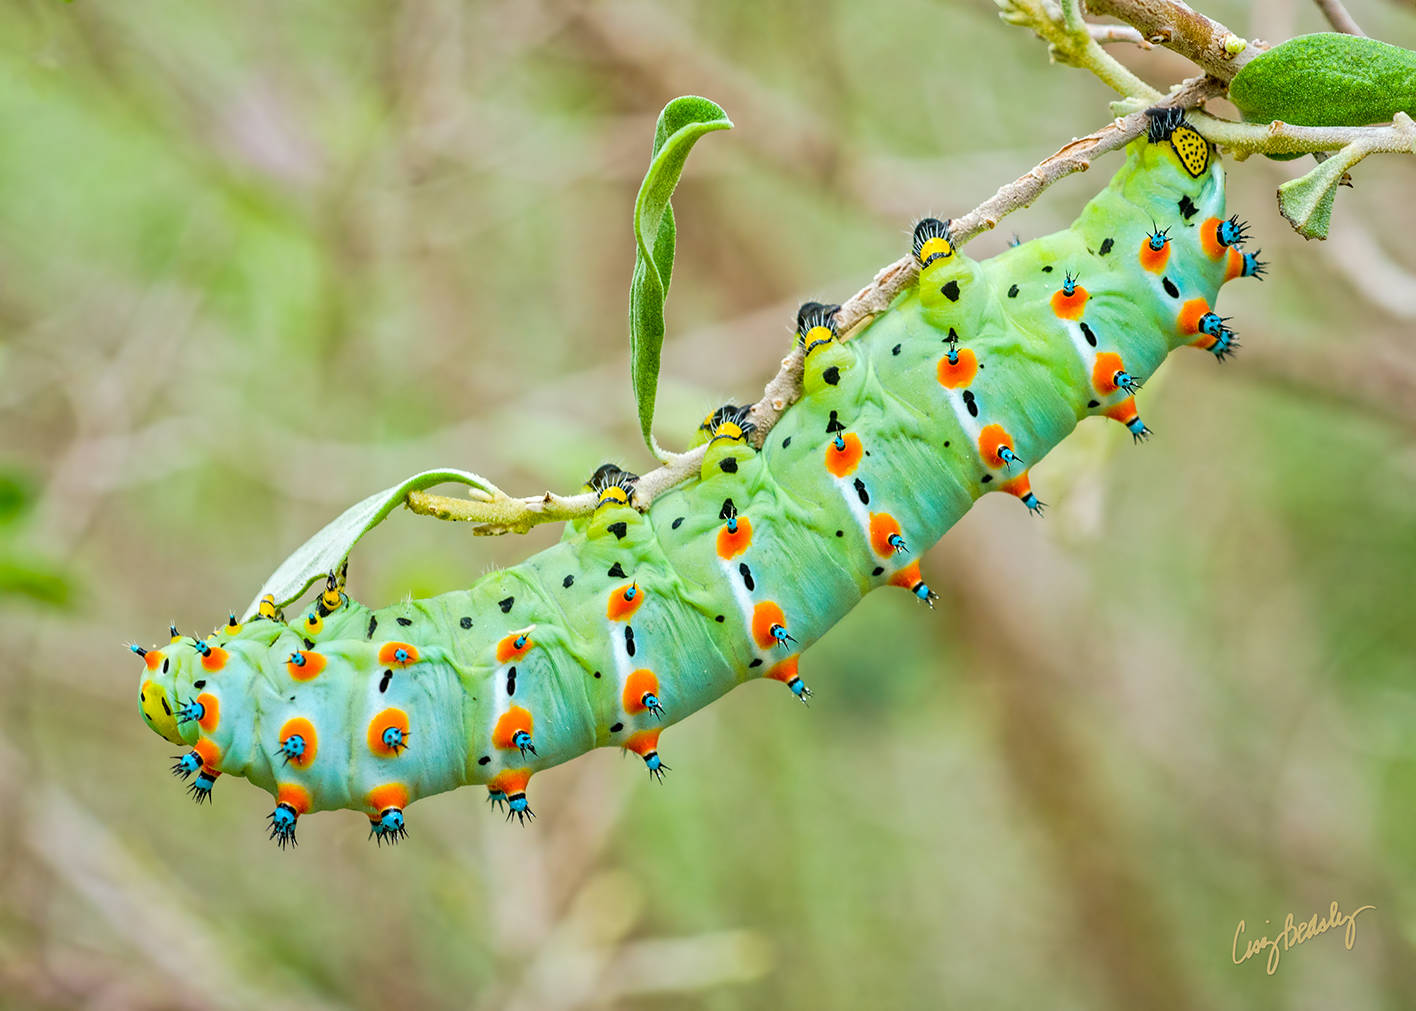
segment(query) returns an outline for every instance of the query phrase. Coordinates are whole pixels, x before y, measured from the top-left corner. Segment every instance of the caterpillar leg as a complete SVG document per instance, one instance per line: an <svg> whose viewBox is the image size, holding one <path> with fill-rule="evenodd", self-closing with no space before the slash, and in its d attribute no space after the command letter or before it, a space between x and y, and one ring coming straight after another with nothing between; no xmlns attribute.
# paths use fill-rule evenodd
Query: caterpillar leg
<svg viewBox="0 0 1416 1011"><path fill-rule="evenodd" d="M628 738L624 745L625 749L633 752L642 758L651 777L660 782L664 781L664 775L670 768L662 762L657 749L661 730L656 728L636 732Z"/></svg>
<svg viewBox="0 0 1416 1011"><path fill-rule="evenodd" d="M393 782L374 787L366 796L364 809L370 821L370 838L375 840L380 846L387 841L391 846L407 836L404 810L410 802L408 789L401 783Z"/></svg>
<svg viewBox="0 0 1416 1011"><path fill-rule="evenodd" d="M514 816L521 824L536 817L528 805L525 791L531 775L531 769L517 769L501 772L488 784L489 801L494 809L500 810L504 805L507 811L506 820L510 821Z"/></svg>
<svg viewBox="0 0 1416 1011"><path fill-rule="evenodd" d="M798 673L799 661L799 655L794 654L776 664L766 672L763 676L767 678L777 680L785 684L799 700L806 704L813 693L811 689L803 682Z"/></svg>
<svg viewBox="0 0 1416 1011"><path fill-rule="evenodd" d="M919 561L913 561L909 565L893 574L889 579L890 585L896 586L907 589L918 599L932 609L939 596L922 579Z"/></svg>
<svg viewBox="0 0 1416 1011"><path fill-rule="evenodd" d="M285 783L279 785L277 792L277 805L269 817L269 838L277 843L281 849L298 844L295 832L299 816L309 811L311 804L310 794L304 788L296 784Z"/></svg>
<svg viewBox="0 0 1416 1011"><path fill-rule="evenodd" d="M203 768L196 776L195 780L188 786L187 790L197 804L209 803L211 799L211 794L214 784L221 773Z"/></svg>
<svg viewBox="0 0 1416 1011"><path fill-rule="evenodd" d="M1138 443L1146 441L1153 433L1140 418L1133 397L1128 397L1118 403L1106 408L1103 412L1105 416L1122 424L1130 431L1133 437L1133 442Z"/></svg>
<svg viewBox="0 0 1416 1011"><path fill-rule="evenodd" d="M1039 500L1031 488L1027 472L1023 473L1002 483L999 487L1000 491L1012 494L1020 499L1032 515L1042 516L1047 504Z"/></svg>

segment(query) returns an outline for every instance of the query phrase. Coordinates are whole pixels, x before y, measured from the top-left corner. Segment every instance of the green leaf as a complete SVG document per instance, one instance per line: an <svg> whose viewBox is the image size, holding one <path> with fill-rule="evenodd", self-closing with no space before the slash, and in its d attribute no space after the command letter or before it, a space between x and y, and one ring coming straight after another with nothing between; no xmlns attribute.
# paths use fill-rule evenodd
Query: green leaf
<svg viewBox="0 0 1416 1011"><path fill-rule="evenodd" d="M674 99L662 110L656 127L651 162L636 199L633 222L636 242L636 261L630 294L631 370L641 428L647 445L659 456L651 431L665 330L664 311L674 261L676 230L670 199L676 187L688 155L696 141L708 132L732 128L732 124L721 107L704 98L688 96Z"/></svg>
<svg viewBox="0 0 1416 1011"><path fill-rule="evenodd" d="M1416 52L1368 38L1336 33L1320 33L1296 37L1252 59L1239 72L1229 86L1229 97L1249 121L1263 122L1280 121L1307 126L1354 126L1389 121L1401 110L1416 116Z"/></svg>
<svg viewBox="0 0 1416 1011"><path fill-rule="evenodd" d="M1280 211L1299 233L1308 238L1326 239L1328 232L1336 190L1348 169L1361 159L1363 153L1356 151L1350 146L1321 162L1304 176L1281 184L1278 189L1278 199Z"/></svg>
<svg viewBox="0 0 1416 1011"><path fill-rule="evenodd" d="M277 607L283 607L302 596L313 583L339 568L362 536L385 519L412 491L421 491L440 484L454 482L472 486L492 495L497 491L494 485L475 473L451 469L428 471L412 476L399 485L368 497L350 508L323 528L285 560L266 581L244 613L243 619L255 614L263 595L273 595Z"/></svg>

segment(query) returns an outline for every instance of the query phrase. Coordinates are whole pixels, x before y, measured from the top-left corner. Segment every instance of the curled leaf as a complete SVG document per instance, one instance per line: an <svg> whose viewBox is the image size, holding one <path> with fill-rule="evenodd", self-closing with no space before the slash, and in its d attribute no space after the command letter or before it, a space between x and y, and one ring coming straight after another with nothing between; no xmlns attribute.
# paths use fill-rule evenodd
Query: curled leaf
<svg viewBox="0 0 1416 1011"><path fill-rule="evenodd" d="M1243 66L1230 84L1229 97L1249 121L1262 122L1280 121L1305 126L1354 126L1389 121L1400 111L1416 115L1416 52L1365 37L1334 33L1319 33L1295 37L1258 56Z"/></svg>
<svg viewBox="0 0 1416 1011"><path fill-rule="evenodd" d="M1323 161L1302 177L1282 183L1278 189L1278 200L1280 211L1299 233L1308 238L1326 239L1328 232L1336 190L1345 177L1348 170L1368 153L1356 145L1350 145Z"/></svg>
<svg viewBox="0 0 1416 1011"><path fill-rule="evenodd" d="M647 445L660 455L651 433L665 328L664 309L674 261L676 230L670 199L679 180L689 152L700 137L709 132L733 127L722 108L704 98L688 96L674 99L662 110L656 128L651 162L636 199L633 224L636 242L636 261L630 294L631 370L641 428Z"/></svg>
<svg viewBox="0 0 1416 1011"><path fill-rule="evenodd" d="M273 595L277 607L282 607L302 596L314 582L339 568L362 536L381 522L414 491L421 491L443 483L459 483L471 486L489 495L496 495L500 489L475 473L451 469L429 471L414 475L399 485L372 495L351 507L324 527L287 558L266 581L243 614L244 619L256 613L262 596Z"/></svg>

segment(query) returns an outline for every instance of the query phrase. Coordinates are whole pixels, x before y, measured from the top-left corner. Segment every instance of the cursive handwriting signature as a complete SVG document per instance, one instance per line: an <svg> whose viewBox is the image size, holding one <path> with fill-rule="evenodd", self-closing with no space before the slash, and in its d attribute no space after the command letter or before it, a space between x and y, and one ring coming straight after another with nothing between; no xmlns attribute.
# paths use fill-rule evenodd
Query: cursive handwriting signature
<svg viewBox="0 0 1416 1011"><path fill-rule="evenodd" d="M1245 920L1240 920L1235 931L1231 955L1233 963L1238 966L1268 948L1266 971L1269 975L1274 974L1279 964L1282 952L1288 951L1307 940L1338 926L1345 926L1345 947L1351 951L1355 942L1355 922L1358 915L1365 911L1375 909L1374 905L1364 905L1347 914L1341 913L1338 901L1332 901L1326 916L1315 914L1307 920L1295 923L1294 915L1289 913L1279 934L1273 938L1266 936L1256 939L1246 939L1243 956L1239 955L1239 941L1245 930Z"/></svg>

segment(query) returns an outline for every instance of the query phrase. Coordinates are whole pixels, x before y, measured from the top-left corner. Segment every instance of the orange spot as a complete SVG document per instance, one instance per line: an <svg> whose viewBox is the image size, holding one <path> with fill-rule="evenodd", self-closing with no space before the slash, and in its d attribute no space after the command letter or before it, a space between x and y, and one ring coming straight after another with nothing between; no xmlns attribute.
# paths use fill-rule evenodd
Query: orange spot
<svg viewBox="0 0 1416 1011"><path fill-rule="evenodd" d="M512 633L500 640L496 648L496 658L498 663L505 663L512 660L521 660L534 645L528 632L519 633ZM518 638L522 640L521 645L517 645Z"/></svg>
<svg viewBox="0 0 1416 1011"><path fill-rule="evenodd" d="M1113 380L1114 375L1119 371L1124 371L1124 367L1121 357L1113 352L1102 352L1096 356L1092 373L1092 381L1095 389L1102 394L1112 394L1118 389Z"/></svg>
<svg viewBox="0 0 1416 1011"><path fill-rule="evenodd" d="M750 520L744 516L738 516L736 532L730 532L726 524L718 531L716 553L721 559L729 560L745 552L750 545L752 537L752 528ZM827 452L828 468L830 465L832 447Z"/></svg>
<svg viewBox="0 0 1416 1011"><path fill-rule="evenodd" d="M200 727L209 732L215 730L219 722L219 702L216 697L208 693L202 693L197 696L196 701L203 706L204 711L202 717L197 720Z"/></svg>
<svg viewBox="0 0 1416 1011"><path fill-rule="evenodd" d="M1026 498L1031 492L1030 481L1026 471L1019 475L1000 483L998 487L999 491L1015 495L1021 499Z"/></svg>
<svg viewBox="0 0 1416 1011"><path fill-rule="evenodd" d="M143 657L148 670L153 671L158 669L165 657L162 652L155 650L149 650Z"/></svg>
<svg viewBox="0 0 1416 1011"><path fill-rule="evenodd" d="M984 427L979 436L979 446L981 455L986 463L993 467L1005 467L1005 462L999 454L1004 447L1014 451L1014 443L1012 438L1000 424L991 424Z"/></svg>
<svg viewBox="0 0 1416 1011"><path fill-rule="evenodd" d="M368 726L366 738L369 749L374 755L382 757L397 757L403 747L396 748L387 746L383 740L383 733L390 727L400 730L405 738L409 735L409 720L407 714L402 709L390 707L382 711L371 720Z"/></svg>
<svg viewBox="0 0 1416 1011"><path fill-rule="evenodd" d="M1139 262L1144 269L1152 273L1160 274L1167 265L1171 250L1170 242L1166 242L1160 250L1152 249L1148 236L1142 238L1139 256Z"/></svg>
<svg viewBox="0 0 1416 1011"><path fill-rule="evenodd" d="M1228 282L1243 275L1244 267L1244 258L1237 248L1231 247L1228 251L1224 282Z"/></svg>
<svg viewBox="0 0 1416 1011"><path fill-rule="evenodd" d="M407 787L400 783L387 783L371 789L366 796L366 807L378 813L390 808L396 808L401 810L409 805L409 793Z"/></svg>
<svg viewBox="0 0 1416 1011"><path fill-rule="evenodd" d="M293 680L304 682L312 680L324 671L328 661L325 656L317 652L301 650L297 651L304 661L303 665L287 661L287 669L290 676Z"/></svg>
<svg viewBox="0 0 1416 1011"><path fill-rule="evenodd" d="M774 679L786 684L798 676L799 660L799 654L793 654L774 665L762 676L765 678Z"/></svg>
<svg viewBox="0 0 1416 1011"><path fill-rule="evenodd" d="M308 813L312 805L311 794L303 786L293 783L279 783L277 790L277 799L279 803L287 804L296 811L297 815L302 815Z"/></svg>
<svg viewBox="0 0 1416 1011"><path fill-rule="evenodd" d="M1207 301L1202 298L1186 301L1177 317L1177 329L1180 334L1187 336L1193 336L1199 332L1199 320L1210 311Z"/></svg>
<svg viewBox="0 0 1416 1011"><path fill-rule="evenodd" d="M751 626L753 636L758 646L764 650L776 647L777 641L771 631L773 625L787 626L783 610L773 601L764 601L755 605Z"/></svg>
<svg viewBox="0 0 1416 1011"><path fill-rule="evenodd" d="M414 646L405 642L391 641L381 645L378 655L379 662L386 666L394 666L405 667L420 660L419 650ZM404 652L404 659L398 659L399 650Z"/></svg>
<svg viewBox="0 0 1416 1011"><path fill-rule="evenodd" d="M649 669L637 669L627 677L622 694L623 710L632 715L644 712L646 708L641 701L645 693L659 694L659 684L656 676Z"/></svg>
<svg viewBox="0 0 1416 1011"><path fill-rule="evenodd" d="M1219 242L1218 231L1222 223L1220 218L1208 218L1200 227L1200 244L1205 253L1213 260L1217 260L1224 256L1226 247Z"/></svg>
<svg viewBox="0 0 1416 1011"><path fill-rule="evenodd" d="M317 736L311 721L302 717L295 717L286 721L280 731L278 740L282 744L293 735L297 735L304 739L305 747L303 754L297 758L290 758L286 764L301 769L308 768L314 760L317 750Z"/></svg>
<svg viewBox="0 0 1416 1011"><path fill-rule="evenodd" d="M1135 419L1138 415L1134 397L1128 397L1122 401L1104 409L1102 413L1107 417L1125 424Z"/></svg>
<svg viewBox="0 0 1416 1011"><path fill-rule="evenodd" d="M489 790L503 793L509 796L524 794L531 775L531 770L523 768L522 769L506 770L499 773L487 783Z"/></svg>
<svg viewBox="0 0 1416 1011"><path fill-rule="evenodd" d="M892 574L889 578L889 584L911 590L922 580L919 562L915 560L904 568Z"/></svg>
<svg viewBox="0 0 1416 1011"><path fill-rule="evenodd" d="M951 363L947 354L939 360L937 374L939 383L948 389L967 388L975 378L978 370L977 356L971 349L963 348L957 351L957 362Z"/></svg>
<svg viewBox="0 0 1416 1011"><path fill-rule="evenodd" d="M208 673L216 673L223 669L229 659L229 652L221 647L209 647L209 651L201 656L201 665Z"/></svg>
<svg viewBox="0 0 1416 1011"><path fill-rule="evenodd" d="M639 731L631 735L625 742L623 748L643 757L657 750L658 742L661 732L661 728L653 728Z"/></svg>
<svg viewBox="0 0 1416 1011"><path fill-rule="evenodd" d="M518 750L513 739L518 732L523 731L531 736L534 725L531 712L521 707L513 705L498 719L492 734L493 746L502 750Z"/></svg>
<svg viewBox="0 0 1416 1011"><path fill-rule="evenodd" d="M1059 318L1075 321L1081 319L1088 297L1088 291L1078 284L1070 297L1065 295L1061 289L1054 293L1051 299L1051 305L1054 312Z"/></svg>
<svg viewBox="0 0 1416 1011"><path fill-rule="evenodd" d="M828 442L826 450L826 467L836 477L843 478L853 473L859 464L864 452L860 438L855 433L842 433L841 438L842 447L838 448L835 437Z"/></svg>
<svg viewBox="0 0 1416 1011"><path fill-rule="evenodd" d="M869 520L869 535L872 547L876 553L884 557L893 557L896 553L895 549L889 542L890 537L901 533L900 526L894 517L887 513L871 513Z"/></svg>
<svg viewBox="0 0 1416 1011"><path fill-rule="evenodd" d="M193 750L197 752L203 763L204 768L214 771L220 761L222 753L220 748L210 738L199 737L193 746Z"/></svg>
<svg viewBox="0 0 1416 1011"><path fill-rule="evenodd" d="M627 584L611 591L608 599L607 610L607 617L611 620L628 620L639 608L644 601L645 591L636 584ZM632 596L626 597L632 590Z"/></svg>

